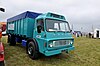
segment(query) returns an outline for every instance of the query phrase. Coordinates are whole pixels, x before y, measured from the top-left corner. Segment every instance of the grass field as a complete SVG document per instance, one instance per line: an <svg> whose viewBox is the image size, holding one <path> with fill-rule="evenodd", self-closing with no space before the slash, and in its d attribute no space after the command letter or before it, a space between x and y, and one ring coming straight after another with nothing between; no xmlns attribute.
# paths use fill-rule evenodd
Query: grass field
<svg viewBox="0 0 100 66"><path fill-rule="evenodd" d="M49 57L41 56L42 57L37 60L31 60L26 53L25 48L23 47L19 44L15 46L9 46L6 42L6 38L4 37L3 36L2 40L4 44L5 48L5 60L6 66L100 66L100 39L92 39L83 37L81 38L75 38L75 42L74 46L75 44L75 49L74 53L70 53L70 54L63 53L60 55L53 56Z"/></svg>

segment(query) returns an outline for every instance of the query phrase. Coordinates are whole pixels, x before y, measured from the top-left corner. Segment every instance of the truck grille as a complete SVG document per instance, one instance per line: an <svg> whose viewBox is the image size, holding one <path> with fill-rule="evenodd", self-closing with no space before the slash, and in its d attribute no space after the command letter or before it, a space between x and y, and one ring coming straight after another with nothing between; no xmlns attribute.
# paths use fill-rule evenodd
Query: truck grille
<svg viewBox="0 0 100 66"><path fill-rule="evenodd" d="M65 45L69 45L70 44L70 40L60 40L56 41L53 41L53 47L64 46Z"/></svg>

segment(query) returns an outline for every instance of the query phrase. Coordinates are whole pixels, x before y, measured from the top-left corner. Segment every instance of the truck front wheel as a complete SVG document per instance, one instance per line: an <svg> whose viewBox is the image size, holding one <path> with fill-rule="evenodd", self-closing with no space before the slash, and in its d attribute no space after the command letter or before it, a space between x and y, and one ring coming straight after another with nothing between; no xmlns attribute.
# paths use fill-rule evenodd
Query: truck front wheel
<svg viewBox="0 0 100 66"><path fill-rule="evenodd" d="M28 43L28 46L27 51L30 58L33 59L33 60L38 58L39 56L39 51L36 49L38 49L35 44L35 42L31 41Z"/></svg>

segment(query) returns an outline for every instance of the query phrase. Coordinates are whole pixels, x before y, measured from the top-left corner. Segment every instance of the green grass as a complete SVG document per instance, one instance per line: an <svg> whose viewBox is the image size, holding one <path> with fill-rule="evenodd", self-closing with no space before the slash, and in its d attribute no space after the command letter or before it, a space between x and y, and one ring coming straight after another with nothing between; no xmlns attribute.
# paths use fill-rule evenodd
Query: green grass
<svg viewBox="0 0 100 66"><path fill-rule="evenodd" d="M37 60L31 60L26 53L25 48L23 47L19 44L18 44L15 46L9 46L6 42L6 38L4 37L3 36L2 40L4 44L5 48L5 61L7 66L100 66L100 39L92 39L83 37L81 38L75 38L75 42L74 46L75 44L75 49L74 53L67 54L65 53L60 54L62 55L57 55L49 57L41 56L42 57Z"/></svg>

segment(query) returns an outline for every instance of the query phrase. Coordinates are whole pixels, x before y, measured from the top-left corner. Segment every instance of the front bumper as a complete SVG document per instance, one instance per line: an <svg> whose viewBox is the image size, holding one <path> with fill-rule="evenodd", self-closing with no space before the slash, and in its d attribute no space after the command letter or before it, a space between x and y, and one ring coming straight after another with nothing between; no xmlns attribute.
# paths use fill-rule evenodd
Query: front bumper
<svg viewBox="0 0 100 66"><path fill-rule="evenodd" d="M45 57L46 56L49 56L59 54L63 51L70 52L70 51L75 49L75 47L73 46L71 47L65 48L54 50L48 51L48 50L44 52Z"/></svg>

